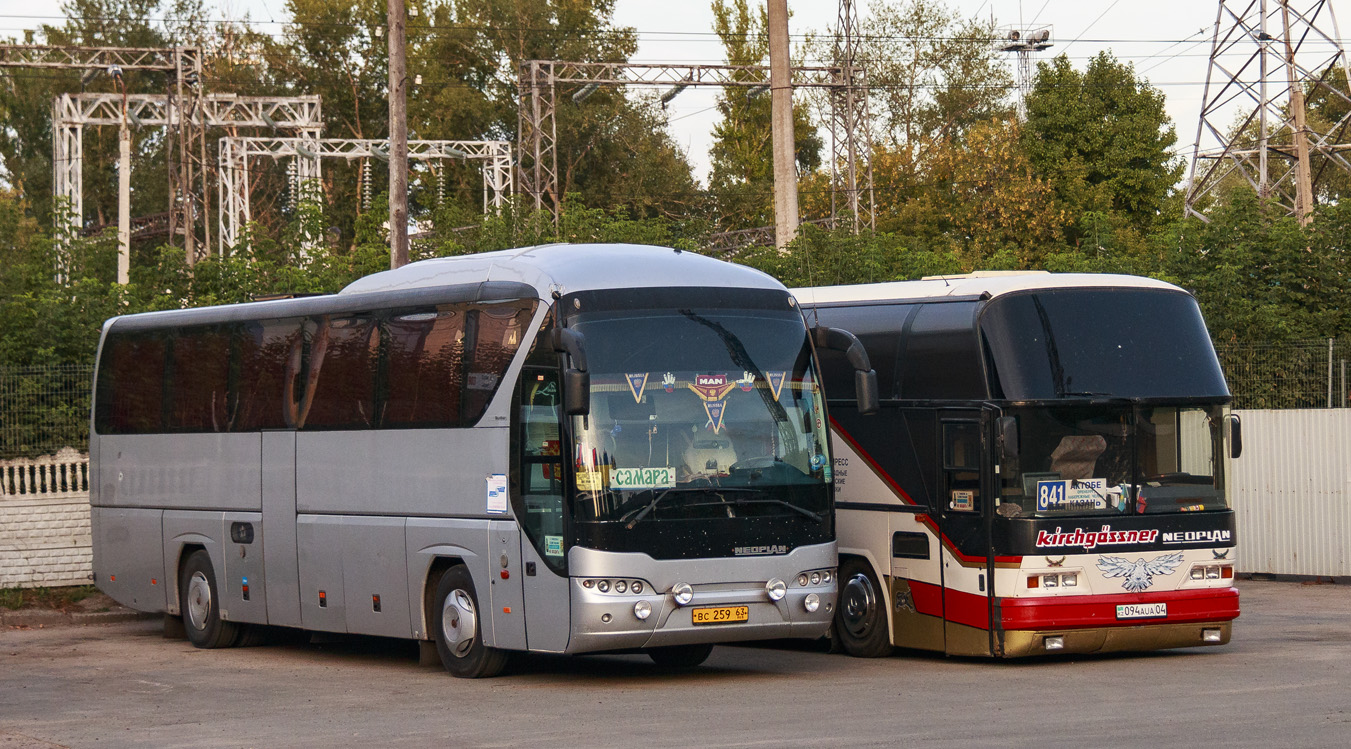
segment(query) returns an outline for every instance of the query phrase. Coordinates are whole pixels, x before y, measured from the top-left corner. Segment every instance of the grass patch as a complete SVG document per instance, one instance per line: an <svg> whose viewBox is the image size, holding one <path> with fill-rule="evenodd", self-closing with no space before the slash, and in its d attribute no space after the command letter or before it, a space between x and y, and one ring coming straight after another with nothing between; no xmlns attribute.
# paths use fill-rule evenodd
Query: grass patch
<svg viewBox="0 0 1351 749"><path fill-rule="evenodd" d="M0 608L15 610L30 608L55 609L63 611L84 599L99 592L94 585L82 585L50 588L14 588L0 589Z"/></svg>

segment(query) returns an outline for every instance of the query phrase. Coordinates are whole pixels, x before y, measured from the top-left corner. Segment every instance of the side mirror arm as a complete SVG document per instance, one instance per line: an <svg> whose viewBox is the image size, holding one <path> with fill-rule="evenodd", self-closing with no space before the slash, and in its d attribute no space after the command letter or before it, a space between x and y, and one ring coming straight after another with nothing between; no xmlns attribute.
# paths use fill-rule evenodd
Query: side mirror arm
<svg viewBox="0 0 1351 749"><path fill-rule="evenodd" d="M880 411L880 406L876 373L871 366L868 354L861 342L850 332L839 328L817 327L812 329L813 341L817 347L844 352L847 359L855 371L855 386L859 412L863 415L871 415Z"/></svg>

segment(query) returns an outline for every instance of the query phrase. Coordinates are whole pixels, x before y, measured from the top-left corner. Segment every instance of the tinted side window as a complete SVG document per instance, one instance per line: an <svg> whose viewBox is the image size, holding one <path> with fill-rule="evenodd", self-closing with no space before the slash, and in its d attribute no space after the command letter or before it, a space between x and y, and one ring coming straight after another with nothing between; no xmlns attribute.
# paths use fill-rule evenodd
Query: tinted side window
<svg viewBox="0 0 1351 749"><path fill-rule="evenodd" d="M384 402L381 427L443 427L459 425L464 367L466 305L445 305L434 310L397 312L385 322L387 359L386 366L387 396Z"/></svg>
<svg viewBox="0 0 1351 749"><path fill-rule="evenodd" d="M907 399L983 399L989 397L976 331L975 318L980 302L954 302L950 303L931 303L923 305L914 319L900 355L901 371L899 397Z"/></svg>
<svg viewBox="0 0 1351 749"><path fill-rule="evenodd" d="M162 337L152 333L118 333L114 331L108 334L100 362L95 427L100 434L129 434L157 432L163 429L164 401L164 377L166 346Z"/></svg>
<svg viewBox="0 0 1351 749"><path fill-rule="evenodd" d="M466 426L476 423L486 409L501 382L502 378L528 329L535 310L536 300L476 305L472 353L468 364L460 423Z"/></svg>
<svg viewBox="0 0 1351 749"><path fill-rule="evenodd" d="M175 330L169 357L170 369L170 408L167 421L168 431L201 432L227 431L235 410L233 400L230 396L230 355L231 343L228 329L214 326L197 326Z"/></svg>
<svg viewBox="0 0 1351 749"><path fill-rule="evenodd" d="M296 402L300 394L297 389L301 359L301 323L298 319L251 322L241 326L238 332L238 375L237 414L233 427L235 431L251 431L294 427L296 419Z"/></svg>
<svg viewBox="0 0 1351 749"><path fill-rule="evenodd" d="M310 347L305 399L297 425L303 428L335 429L368 428L375 426L375 383L376 365L379 349L379 328L373 315L325 316L305 325Z"/></svg>

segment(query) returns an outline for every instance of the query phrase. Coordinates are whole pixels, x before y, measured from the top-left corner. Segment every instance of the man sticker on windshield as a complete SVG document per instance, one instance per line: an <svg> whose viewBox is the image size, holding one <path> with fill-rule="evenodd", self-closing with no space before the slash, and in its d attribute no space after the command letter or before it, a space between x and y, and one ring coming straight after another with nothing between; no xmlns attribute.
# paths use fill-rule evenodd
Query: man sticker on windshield
<svg viewBox="0 0 1351 749"><path fill-rule="evenodd" d="M626 374L626 380L636 402L641 404L643 392L646 386L649 377L648 373L642 373L640 374Z"/></svg>
<svg viewBox="0 0 1351 749"><path fill-rule="evenodd" d="M787 372L783 371L777 372L765 372L765 377L770 387L771 393L776 402L779 400L782 388L786 380Z"/></svg>

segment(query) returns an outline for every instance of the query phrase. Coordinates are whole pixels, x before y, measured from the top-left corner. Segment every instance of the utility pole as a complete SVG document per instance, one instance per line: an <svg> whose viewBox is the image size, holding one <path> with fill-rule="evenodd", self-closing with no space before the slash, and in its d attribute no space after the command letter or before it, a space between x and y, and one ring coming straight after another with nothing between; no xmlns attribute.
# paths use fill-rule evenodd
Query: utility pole
<svg viewBox="0 0 1351 749"><path fill-rule="evenodd" d="M121 285L129 284L130 248L130 183L131 161L131 136L127 121L127 106L126 85L120 67L114 66L108 70L121 87L122 97L121 123L119 129L119 152L118 175L119 180L118 207L118 246L117 283Z"/></svg>
<svg viewBox="0 0 1351 749"><path fill-rule="evenodd" d="M787 0L768 0L768 18L773 160L774 173L775 227L775 245L782 253L797 233L799 218L791 78Z"/></svg>
<svg viewBox="0 0 1351 749"><path fill-rule="evenodd" d="M396 269L408 263L407 204L408 158L406 98L405 15L404 0L388 0L389 100L389 226L391 269Z"/></svg>

